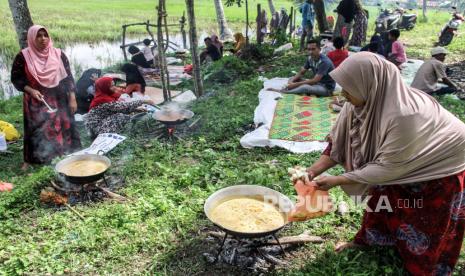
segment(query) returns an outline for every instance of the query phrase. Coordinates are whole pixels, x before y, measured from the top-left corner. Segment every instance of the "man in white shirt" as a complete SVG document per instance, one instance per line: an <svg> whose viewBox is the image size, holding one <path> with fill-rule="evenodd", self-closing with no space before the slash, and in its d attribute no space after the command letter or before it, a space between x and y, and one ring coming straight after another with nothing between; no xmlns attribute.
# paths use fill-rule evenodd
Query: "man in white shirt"
<svg viewBox="0 0 465 276"><path fill-rule="evenodd" d="M424 62L421 66L417 72L413 81L411 87L421 90L429 94L434 94L438 95L455 92L457 88L447 76L446 71L446 67L444 63L445 58L447 53L446 49L442 47L434 47L431 52L432 58L429 60ZM442 80L443 83L447 85L447 87L442 87L442 88L438 86L438 80Z"/></svg>

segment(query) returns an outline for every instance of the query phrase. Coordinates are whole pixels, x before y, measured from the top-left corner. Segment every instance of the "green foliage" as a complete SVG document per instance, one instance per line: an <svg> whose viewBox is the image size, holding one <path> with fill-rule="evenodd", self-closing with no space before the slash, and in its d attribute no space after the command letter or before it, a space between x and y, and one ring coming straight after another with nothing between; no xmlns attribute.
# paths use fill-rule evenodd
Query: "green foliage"
<svg viewBox="0 0 465 276"><path fill-rule="evenodd" d="M235 56L224 56L221 60L214 62L204 69L203 76L204 76L204 80L212 83L223 84L228 84L233 82L239 79L243 79L252 75L254 70L244 61L240 59Z"/></svg>
<svg viewBox="0 0 465 276"><path fill-rule="evenodd" d="M245 61L249 63L252 62L256 62L262 64L271 58L273 54L274 50L274 48L269 44L260 44L262 45L254 44L249 44L242 49L240 58Z"/></svg>
<svg viewBox="0 0 465 276"><path fill-rule="evenodd" d="M279 46L278 47L287 43L288 41L288 36L286 32L286 30L280 29L278 29L276 33L275 33L273 37L274 37L275 41L275 46Z"/></svg>

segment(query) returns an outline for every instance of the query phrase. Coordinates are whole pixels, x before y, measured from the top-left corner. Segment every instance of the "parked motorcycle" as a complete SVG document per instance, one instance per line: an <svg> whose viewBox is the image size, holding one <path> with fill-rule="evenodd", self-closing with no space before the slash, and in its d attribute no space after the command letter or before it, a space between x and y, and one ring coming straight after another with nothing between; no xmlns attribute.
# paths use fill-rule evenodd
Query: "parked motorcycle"
<svg viewBox="0 0 465 276"><path fill-rule="evenodd" d="M375 22L376 26L375 30L375 34L381 34L388 32L393 29L401 29L410 30L414 28L416 24L417 19L417 15L413 13L408 13L402 8L399 7L394 10L385 9L381 9L378 17Z"/></svg>
<svg viewBox="0 0 465 276"><path fill-rule="evenodd" d="M461 14L456 11L455 7L452 7L454 11L452 15L452 19L448 21L444 27L442 29L439 35L439 38L438 45L442 46L446 46L449 45L457 34L459 26L465 19Z"/></svg>

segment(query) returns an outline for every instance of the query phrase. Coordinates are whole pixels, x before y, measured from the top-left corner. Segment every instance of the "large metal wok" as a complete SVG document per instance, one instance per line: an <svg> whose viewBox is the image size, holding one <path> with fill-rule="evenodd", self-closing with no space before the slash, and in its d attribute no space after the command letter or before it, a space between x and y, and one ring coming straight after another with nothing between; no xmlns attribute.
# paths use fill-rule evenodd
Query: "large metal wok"
<svg viewBox="0 0 465 276"><path fill-rule="evenodd" d="M268 202L274 204L287 218L286 214L294 208L293 202L286 196L276 191L266 187L254 185L236 185L238 186L233 186L222 189L212 194L206 201L204 205L204 211L208 219L227 234L240 238L255 238L273 235L283 228L288 222L284 223L281 226L266 232L255 232L251 233L245 232L239 232L225 228L215 223L210 216L212 210L219 204L232 197L238 197L242 196L249 197L263 197Z"/></svg>
<svg viewBox="0 0 465 276"><path fill-rule="evenodd" d="M104 177L105 172L111 167L111 163L110 159L102 155L96 154L85 154L81 155L71 156L60 161L56 164L55 169L56 173L61 176L66 180L74 184L85 184L97 181ZM84 176L71 176L64 173L64 169L72 163L77 161L96 161L105 164L106 168L105 170L97 174L88 175Z"/></svg>
<svg viewBox="0 0 465 276"><path fill-rule="evenodd" d="M225 232L225 235L222 241L215 260L218 260L228 235L230 235L236 238L259 238L268 236L272 236L274 238L284 254L286 254L278 239L275 234L281 230L284 226L288 224L287 219L283 225L269 231L263 232L256 232L252 233L235 231L231 229L228 229L217 224L212 220L210 215L213 209L219 204L232 197L259 197L270 203L274 204L287 218L287 214L294 208L293 202L286 196L276 191L266 187L254 185L236 185L238 186L233 186L222 189L212 194L206 201L204 205L204 211L208 219L214 224Z"/></svg>
<svg viewBox="0 0 465 276"><path fill-rule="evenodd" d="M153 118L158 121L168 126L173 125L181 124L192 118L195 115L192 111L184 109L176 110L165 110L161 109L163 110L158 111L153 114Z"/></svg>

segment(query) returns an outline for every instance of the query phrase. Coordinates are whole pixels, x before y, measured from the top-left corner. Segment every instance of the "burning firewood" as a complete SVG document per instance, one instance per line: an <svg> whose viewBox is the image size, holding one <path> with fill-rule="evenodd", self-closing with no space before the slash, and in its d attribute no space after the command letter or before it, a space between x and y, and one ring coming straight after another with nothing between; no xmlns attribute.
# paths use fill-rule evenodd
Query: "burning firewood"
<svg viewBox="0 0 465 276"><path fill-rule="evenodd" d="M42 203L49 204L54 204L58 206L64 205L65 206L80 218L80 219L85 220L85 219L80 213L67 203L69 199L65 196L58 194L54 189L50 187L47 187L41 191L40 196L40 200Z"/></svg>

